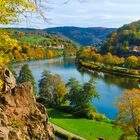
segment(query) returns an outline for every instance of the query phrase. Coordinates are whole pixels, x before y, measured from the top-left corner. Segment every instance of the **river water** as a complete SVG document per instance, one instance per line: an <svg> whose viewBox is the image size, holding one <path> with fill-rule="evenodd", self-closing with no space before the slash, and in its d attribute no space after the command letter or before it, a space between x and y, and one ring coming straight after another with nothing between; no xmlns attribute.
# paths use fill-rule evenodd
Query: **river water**
<svg viewBox="0 0 140 140"><path fill-rule="evenodd" d="M58 58L48 60L30 61L31 62L17 63L13 65L13 66L17 73L18 74L23 64L28 64L35 78L37 85L38 83L38 82L41 78L41 74L43 71L44 70L49 70L54 74L59 74L66 83L72 76L78 80L82 83L86 82L91 78L93 78L96 82L96 91L100 94L100 98L99 100L95 99L93 99L93 103L96 107L99 113L105 114L108 118L113 119L115 119L118 112L118 111L117 107L114 106L114 102L117 102L116 96L117 96L121 95L124 90L127 89L138 88L138 79L126 78L117 76L113 76L113 75L96 72L91 73L79 70L75 64L75 58L73 57L69 57L65 58L62 57Z"/></svg>

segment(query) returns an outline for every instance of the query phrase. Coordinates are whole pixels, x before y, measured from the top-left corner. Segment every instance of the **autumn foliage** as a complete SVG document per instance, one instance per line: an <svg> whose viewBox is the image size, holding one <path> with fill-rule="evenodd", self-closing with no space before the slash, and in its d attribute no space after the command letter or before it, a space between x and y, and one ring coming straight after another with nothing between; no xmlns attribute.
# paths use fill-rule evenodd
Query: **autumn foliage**
<svg viewBox="0 0 140 140"><path fill-rule="evenodd" d="M119 102L115 104L119 109L119 111L118 116L116 121L118 125L119 125L123 128L124 132L124 136L128 136L129 135L135 136L135 135L140 138L140 90L138 89L134 89L132 90L125 90L123 94L120 96L116 98L118 98L120 102Z"/></svg>
<svg viewBox="0 0 140 140"><path fill-rule="evenodd" d="M108 53L104 55L102 55L98 52L96 52L96 48L90 47L84 47L86 48L82 48L77 54L77 57L82 60L89 61L91 61L103 64L112 66L116 66L123 67L131 69L140 68L140 57L136 56L132 56L134 55L124 58L125 57L120 57L116 55L112 55L111 53Z"/></svg>
<svg viewBox="0 0 140 140"><path fill-rule="evenodd" d="M19 20L19 15L23 14L23 13L28 11L29 12L35 10L36 8L34 1L30 0L0 0L0 23L3 24L9 24L14 22L18 22Z"/></svg>
<svg viewBox="0 0 140 140"><path fill-rule="evenodd" d="M0 63L18 62L25 61L43 59L48 58L52 58L60 56L75 55L76 53L76 46L68 40L67 40L62 37L61 37L54 35L50 35L46 33L36 33L17 31L11 30L7 30L1 29L0 34Z"/></svg>

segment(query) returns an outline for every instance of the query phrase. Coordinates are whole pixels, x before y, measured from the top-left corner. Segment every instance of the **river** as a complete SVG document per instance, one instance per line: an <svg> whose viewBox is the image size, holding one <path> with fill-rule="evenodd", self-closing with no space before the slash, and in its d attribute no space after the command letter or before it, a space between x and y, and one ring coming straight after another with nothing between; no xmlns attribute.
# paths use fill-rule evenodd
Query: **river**
<svg viewBox="0 0 140 140"><path fill-rule="evenodd" d="M99 94L100 94L100 98L99 100L95 99L93 99L93 103L96 107L99 113L105 114L108 118L113 119L115 119L118 112L118 111L117 107L114 106L114 102L117 102L117 99L114 97L121 95L124 90L127 89L138 88L138 79L126 78L117 76L113 76L113 75L95 72L91 73L79 70L76 66L74 57L69 57L65 58L62 57L58 58L46 60L33 61L21 63L17 63L13 65L13 66L17 73L18 74L23 64L28 64L35 78L37 85L38 83L38 82L41 78L41 74L43 71L44 70L49 70L54 74L59 74L66 83L71 77L73 77L77 79L82 83L86 82L91 78L93 78L95 80L96 84L96 89Z"/></svg>

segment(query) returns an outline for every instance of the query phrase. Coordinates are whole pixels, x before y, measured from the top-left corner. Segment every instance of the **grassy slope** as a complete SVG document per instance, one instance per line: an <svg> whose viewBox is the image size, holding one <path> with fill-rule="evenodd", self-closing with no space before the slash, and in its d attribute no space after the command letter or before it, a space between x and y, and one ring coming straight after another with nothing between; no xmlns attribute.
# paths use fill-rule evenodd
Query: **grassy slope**
<svg viewBox="0 0 140 140"><path fill-rule="evenodd" d="M121 130L118 128L112 128L112 124L90 120L82 118L76 118L74 117L70 114L64 113L57 110L51 109L49 109L47 110L50 118L49 117L49 121L65 129L78 135L88 139L89 140L95 140L97 138L102 137L107 139L108 140L118 140L118 139L121 134Z"/></svg>

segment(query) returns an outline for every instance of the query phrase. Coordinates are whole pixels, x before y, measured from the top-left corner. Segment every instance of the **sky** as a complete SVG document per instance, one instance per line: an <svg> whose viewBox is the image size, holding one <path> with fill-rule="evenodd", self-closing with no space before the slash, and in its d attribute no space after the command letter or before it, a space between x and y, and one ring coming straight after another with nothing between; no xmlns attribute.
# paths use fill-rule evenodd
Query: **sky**
<svg viewBox="0 0 140 140"><path fill-rule="evenodd" d="M28 20L23 20L20 23L11 25L8 27L28 27L41 29L44 28L62 26L68 26L89 27L117 27L117 28L122 26L123 25L140 19L140 0L81 0L81 2L78 1L80 0L71 0L67 3L64 2L68 0L48 0L48 3L43 5L48 5L45 7L44 14L46 18L47 16L48 20L49 21L44 21L42 17L37 16L31 17L33 18L28 18Z"/></svg>

